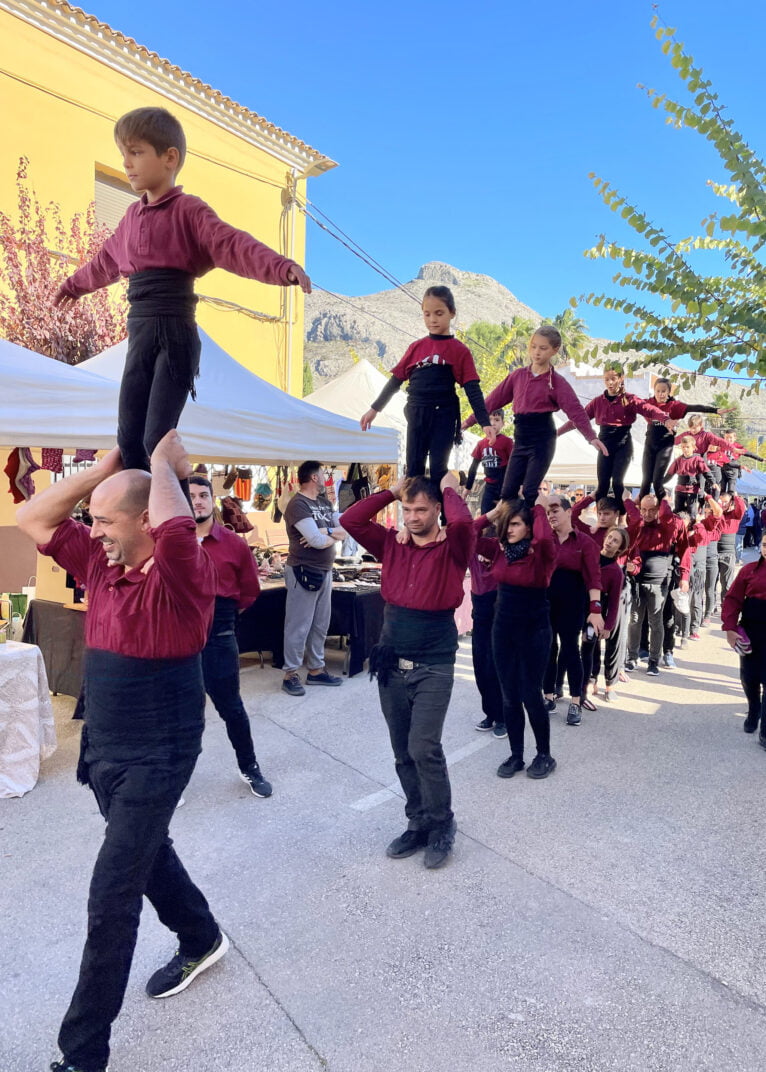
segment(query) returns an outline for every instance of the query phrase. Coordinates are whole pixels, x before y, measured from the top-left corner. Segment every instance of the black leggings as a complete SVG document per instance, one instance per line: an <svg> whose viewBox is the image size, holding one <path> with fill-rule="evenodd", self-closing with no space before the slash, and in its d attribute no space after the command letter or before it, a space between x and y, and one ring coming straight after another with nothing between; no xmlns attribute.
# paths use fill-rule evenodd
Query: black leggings
<svg viewBox="0 0 766 1072"><path fill-rule="evenodd" d="M407 421L406 464L406 476L411 477L424 475L426 470L426 461L428 460L430 478L438 484L448 470L449 456L455 441L458 413L456 396L454 402L438 406L422 405L408 403L404 410Z"/></svg>
<svg viewBox="0 0 766 1072"><path fill-rule="evenodd" d="M554 455L557 442L554 421L551 413L518 414L515 419L515 431L514 448L510 458L502 488L501 497L505 500L517 499L522 489L525 502L530 506L534 505L539 493L539 487L545 477Z"/></svg>
<svg viewBox="0 0 766 1072"><path fill-rule="evenodd" d="M604 425L599 430L599 437L609 451L608 457L599 452L596 465L598 482L594 497L596 503L610 493L610 486L613 487L613 494L620 504L620 509L622 513L625 474L633 455L633 444L630 425L626 426Z"/></svg>
<svg viewBox="0 0 766 1072"><path fill-rule="evenodd" d="M549 591L552 636L549 659L544 681L544 692L548 695L554 695L559 659L567 675L571 696L581 698L583 686L583 666L580 651L581 634L585 624L586 591L580 574L569 570L559 569L554 572Z"/></svg>
<svg viewBox="0 0 766 1072"><path fill-rule="evenodd" d="M659 500L665 496L664 480L672 457L674 443L672 435L669 436L669 442L663 442L659 445L654 444L652 440L652 430L650 426L645 442L642 464L642 483L640 491L641 498L649 494L652 485L656 496Z"/></svg>
<svg viewBox="0 0 766 1072"><path fill-rule="evenodd" d="M532 729L538 754L550 754L550 718L543 699L542 684L551 643L551 630L548 613L547 593L545 589L520 587L501 584L498 591L493 632L493 650L503 696L506 722L512 755L522 760L524 747L525 709Z"/></svg>

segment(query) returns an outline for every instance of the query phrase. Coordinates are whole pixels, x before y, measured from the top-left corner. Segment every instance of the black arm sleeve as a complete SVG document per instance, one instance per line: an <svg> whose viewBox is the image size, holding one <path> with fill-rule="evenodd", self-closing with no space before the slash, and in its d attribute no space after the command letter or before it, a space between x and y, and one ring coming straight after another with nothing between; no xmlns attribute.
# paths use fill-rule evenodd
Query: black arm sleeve
<svg viewBox="0 0 766 1072"><path fill-rule="evenodd" d="M481 389L479 380L472 380L464 383L463 388L477 422L483 428L489 426L489 419L483 394Z"/></svg>
<svg viewBox="0 0 766 1072"><path fill-rule="evenodd" d="M382 410L391 399L399 390L404 381L392 375L376 400L372 403L371 408L379 412Z"/></svg>
<svg viewBox="0 0 766 1072"><path fill-rule="evenodd" d="M471 491L475 481L476 474L478 470L479 460L475 458L473 458L469 469L467 475L465 487L467 491Z"/></svg>
<svg viewBox="0 0 766 1072"><path fill-rule="evenodd" d="M739 457L747 457L755 460L763 463L764 459L757 455L753 453L747 452L743 452Z"/></svg>
<svg viewBox="0 0 766 1072"><path fill-rule="evenodd" d="M715 405L693 404L684 403L687 412L700 413L717 413L718 409Z"/></svg>

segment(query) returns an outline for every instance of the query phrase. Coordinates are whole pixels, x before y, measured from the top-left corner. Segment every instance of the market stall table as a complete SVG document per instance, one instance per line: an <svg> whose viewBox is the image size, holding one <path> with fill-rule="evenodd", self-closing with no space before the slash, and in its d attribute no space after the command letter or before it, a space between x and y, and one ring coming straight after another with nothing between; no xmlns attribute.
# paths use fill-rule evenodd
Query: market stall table
<svg viewBox="0 0 766 1072"><path fill-rule="evenodd" d="M41 761L49 757L56 750L56 736L45 668L41 650L35 645L9 641L0 645L0 798L19 797L30 791L37 782Z"/></svg>

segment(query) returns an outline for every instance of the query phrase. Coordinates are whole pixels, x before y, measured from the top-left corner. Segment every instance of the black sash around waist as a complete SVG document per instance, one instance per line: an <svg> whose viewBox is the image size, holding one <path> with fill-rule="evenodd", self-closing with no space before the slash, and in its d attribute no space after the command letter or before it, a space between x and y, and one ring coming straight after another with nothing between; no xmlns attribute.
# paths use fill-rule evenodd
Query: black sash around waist
<svg viewBox="0 0 766 1072"><path fill-rule="evenodd" d="M552 412L535 413L514 414L514 436L517 441L521 436L525 443L546 439L550 436L555 436L556 430ZM518 441L514 446L518 448Z"/></svg>
<svg viewBox="0 0 766 1072"><path fill-rule="evenodd" d="M130 275L128 284L129 319L157 317L180 317L184 319L194 321L196 304L198 300L194 292L194 277L188 273L177 269L164 268L143 270Z"/></svg>

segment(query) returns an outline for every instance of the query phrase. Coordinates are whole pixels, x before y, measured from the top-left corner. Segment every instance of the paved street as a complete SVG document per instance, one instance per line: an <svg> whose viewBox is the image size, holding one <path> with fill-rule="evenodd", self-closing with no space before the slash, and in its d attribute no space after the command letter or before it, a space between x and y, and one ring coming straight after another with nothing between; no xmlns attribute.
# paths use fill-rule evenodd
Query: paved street
<svg viewBox="0 0 766 1072"><path fill-rule="evenodd" d="M174 952L172 940L146 907L124 1011L113 1033L111 1072L427 1072L437 1069L536 1072L761 1072L766 1051L765 841L762 835L766 754L742 729L744 709L735 660L717 624L677 657L681 668L652 679L639 670L621 689L617 702L584 716L581 727L564 726L565 705L554 716L552 750L560 766L546 782L494 776L508 745L473 730L480 713L470 667L470 640L460 646L457 684L445 731L459 829L453 861L442 871L426 872L420 854L398 863L384 857L385 844L406 825L375 687L361 674L336 689L315 689L299 700L280 694L280 672L254 666L242 674L261 766L276 788L271 800L255 799L238 777L222 723L209 708L205 749L171 828L178 850L232 940L231 953L178 997L152 1002L142 994L145 979ZM92 796L73 780L80 725L69 720L74 701L59 696L56 703L59 746L34 791L21 800L0 801L3 912L1 1072L42 1072L55 1051L56 1030L74 984L84 933L87 884L103 827Z"/></svg>

